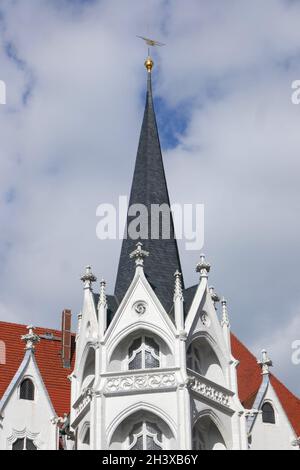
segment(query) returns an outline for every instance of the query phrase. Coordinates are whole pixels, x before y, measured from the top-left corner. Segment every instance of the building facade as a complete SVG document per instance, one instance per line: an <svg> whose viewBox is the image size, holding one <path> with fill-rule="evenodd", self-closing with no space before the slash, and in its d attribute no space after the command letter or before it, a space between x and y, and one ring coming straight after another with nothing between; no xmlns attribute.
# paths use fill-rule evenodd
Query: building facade
<svg viewBox="0 0 300 470"><path fill-rule="evenodd" d="M210 266L202 254L196 267L199 277L198 285L185 288L174 229L153 102L151 79L153 63L150 57L146 60L147 78L146 102L130 198L129 207L139 205L147 209L138 240L130 238L130 227L134 218L129 209L114 293L107 295L105 281L101 281L99 291L93 288L97 280L89 266L83 276L83 306L78 318L77 334L70 333L70 312L64 311L61 332L29 328L26 336L24 326L0 323L0 337L3 361L0 365L0 448L18 450L62 449L79 450L192 450L300 449L300 401L270 373L271 362L265 350L259 362L231 332L229 315L226 299L220 299L209 283ZM156 238L149 235L153 223L152 206L163 206L169 209L169 236L165 237L159 222ZM25 343L25 354L20 345L20 335Z"/></svg>

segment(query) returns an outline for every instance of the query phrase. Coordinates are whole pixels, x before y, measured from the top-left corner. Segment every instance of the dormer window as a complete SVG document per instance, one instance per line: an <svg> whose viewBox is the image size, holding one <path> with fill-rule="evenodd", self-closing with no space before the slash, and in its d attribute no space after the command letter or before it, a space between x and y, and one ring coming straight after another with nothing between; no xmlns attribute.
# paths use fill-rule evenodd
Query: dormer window
<svg viewBox="0 0 300 470"><path fill-rule="evenodd" d="M27 378L23 380L20 386L20 399L25 400L34 401L35 392L35 388L33 383L31 379Z"/></svg>
<svg viewBox="0 0 300 470"><path fill-rule="evenodd" d="M159 347L155 341L151 337L143 336L134 340L129 348L128 355L128 366L129 370L149 369L156 368L160 368L160 354Z"/></svg>
<svg viewBox="0 0 300 470"><path fill-rule="evenodd" d="M263 423L268 424L275 424L276 422L275 418L275 414L273 406L270 403L266 402L262 407L262 419Z"/></svg>

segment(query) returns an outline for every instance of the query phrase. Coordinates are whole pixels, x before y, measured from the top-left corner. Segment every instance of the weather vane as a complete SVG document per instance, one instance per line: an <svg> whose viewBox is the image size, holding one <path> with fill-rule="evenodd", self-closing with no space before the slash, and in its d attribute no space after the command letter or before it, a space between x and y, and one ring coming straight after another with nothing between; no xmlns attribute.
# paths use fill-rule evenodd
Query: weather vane
<svg viewBox="0 0 300 470"><path fill-rule="evenodd" d="M152 70L154 63L150 55L150 47L154 47L158 46L161 47L167 45L165 44L152 39L141 36L136 36L141 39L147 44L148 48L148 57L146 60L145 64L147 71L148 69L149 74Z"/></svg>

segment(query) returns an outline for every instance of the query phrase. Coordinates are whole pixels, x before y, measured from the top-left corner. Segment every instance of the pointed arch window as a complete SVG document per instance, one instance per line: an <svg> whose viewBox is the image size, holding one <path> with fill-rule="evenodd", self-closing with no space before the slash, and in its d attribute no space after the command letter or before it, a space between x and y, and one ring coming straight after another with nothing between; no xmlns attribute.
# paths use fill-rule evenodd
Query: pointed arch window
<svg viewBox="0 0 300 470"><path fill-rule="evenodd" d="M129 435L129 450L161 450L163 449L162 445L163 437L162 433L159 427L154 423L148 421L144 421L134 425Z"/></svg>
<svg viewBox="0 0 300 470"><path fill-rule="evenodd" d="M30 439L26 437L27 438L21 438L16 440L12 445L12 450L33 450L37 450L37 448L33 441L33 440Z"/></svg>
<svg viewBox="0 0 300 470"><path fill-rule="evenodd" d="M143 336L134 340L129 348L128 353L128 366L129 370L160 368L160 352L158 344L150 337L146 336Z"/></svg>
<svg viewBox="0 0 300 470"><path fill-rule="evenodd" d="M193 450L205 450L205 446L203 436L201 432L196 428L194 428L193 431Z"/></svg>
<svg viewBox="0 0 300 470"><path fill-rule="evenodd" d="M202 373L201 360L200 352L198 348L194 345L190 345L187 352L187 367L192 370L199 373L200 374Z"/></svg>
<svg viewBox="0 0 300 470"><path fill-rule="evenodd" d="M269 403L267 402L263 404L262 409L262 419L263 423L268 424L274 424L276 423L275 416L275 412L273 406Z"/></svg>
<svg viewBox="0 0 300 470"><path fill-rule="evenodd" d="M33 383L31 379L27 378L21 382L20 389L20 399L31 401L34 401L35 393L35 388Z"/></svg>

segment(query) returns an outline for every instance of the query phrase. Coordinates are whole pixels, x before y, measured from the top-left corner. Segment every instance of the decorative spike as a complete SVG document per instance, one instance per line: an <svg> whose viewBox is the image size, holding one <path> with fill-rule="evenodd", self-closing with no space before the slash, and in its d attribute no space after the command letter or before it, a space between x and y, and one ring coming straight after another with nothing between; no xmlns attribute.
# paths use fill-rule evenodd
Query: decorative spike
<svg viewBox="0 0 300 470"><path fill-rule="evenodd" d="M106 281L104 280L103 279L100 283L100 291L98 307L101 306L102 306L106 307L107 305L106 286Z"/></svg>
<svg viewBox="0 0 300 470"><path fill-rule="evenodd" d="M262 350L262 359L257 363L261 366L262 370L262 375L269 375L270 373L270 367L274 366L273 365L273 363L271 359L269 358L266 350Z"/></svg>
<svg viewBox="0 0 300 470"><path fill-rule="evenodd" d="M175 279L174 299L174 301L179 298L182 302L184 300L183 296L182 281L182 274L177 270L174 275Z"/></svg>
<svg viewBox="0 0 300 470"><path fill-rule="evenodd" d="M148 257L150 253L142 249L143 245L140 241L136 246L137 248L130 254L130 258L135 260L136 267L143 267L144 263L144 258Z"/></svg>
<svg viewBox="0 0 300 470"><path fill-rule="evenodd" d="M200 262L197 264L196 271L200 273L200 278L208 278L208 273L210 272L210 268L211 268L210 264L206 262L206 258L204 254L201 254L200 257Z"/></svg>
<svg viewBox="0 0 300 470"><path fill-rule="evenodd" d="M227 306L227 302L225 298L223 297L221 302L222 308L222 316L221 325L224 326L230 326L228 311Z"/></svg>
<svg viewBox="0 0 300 470"><path fill-rule="evenodd" d="M81 278L81 280L84 284L84 288L87 289L92 289L92 284L96 282L97 281L97 277L92 273L92 269L91 266L87 266L86 269L85 273Z"/></svg>
<svg viewBox="0 0 300 470"><path fill-rule="evenodd" d="M26 344L25 350L30 350L34 352L35 348L35 345L40 341L40 337L36 334L34 333L35 327L33 326L29 326L27 327L28 333L25 335L21 336L21 338Z"/></svg>

